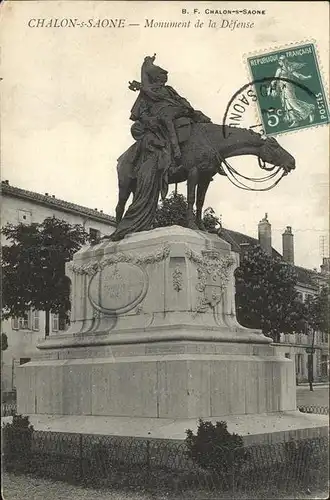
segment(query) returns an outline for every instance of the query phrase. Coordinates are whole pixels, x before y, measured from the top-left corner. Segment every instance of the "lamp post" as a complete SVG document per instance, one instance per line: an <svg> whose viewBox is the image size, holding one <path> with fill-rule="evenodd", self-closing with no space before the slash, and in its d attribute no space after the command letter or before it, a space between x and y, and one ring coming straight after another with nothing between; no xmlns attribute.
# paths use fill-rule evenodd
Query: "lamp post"
<svg viewBox="0 0 330 500"><path fill-rule="evenodd" d="M314 358L313 356L315 352L314 344L315 342L315 329L313 329L312 342L311 347L307 347L306 350L307 355L308 353L308 379L310 391L313 391L313 374Z"/></svg>

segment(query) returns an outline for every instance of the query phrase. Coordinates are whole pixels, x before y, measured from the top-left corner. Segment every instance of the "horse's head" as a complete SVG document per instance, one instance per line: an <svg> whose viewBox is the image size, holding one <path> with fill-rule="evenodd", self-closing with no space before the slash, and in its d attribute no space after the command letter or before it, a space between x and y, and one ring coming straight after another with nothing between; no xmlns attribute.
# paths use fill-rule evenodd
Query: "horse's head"
<svg viewBox="0 0 330 500"><path fill-rule="evenodd" d="M271 137L267 137L264 141L260 149L259 155L260 159L267 163L283 168L286 173L288 173L295 168L295 161L294 157L283 148L279 144L275 138Z"/></svg>

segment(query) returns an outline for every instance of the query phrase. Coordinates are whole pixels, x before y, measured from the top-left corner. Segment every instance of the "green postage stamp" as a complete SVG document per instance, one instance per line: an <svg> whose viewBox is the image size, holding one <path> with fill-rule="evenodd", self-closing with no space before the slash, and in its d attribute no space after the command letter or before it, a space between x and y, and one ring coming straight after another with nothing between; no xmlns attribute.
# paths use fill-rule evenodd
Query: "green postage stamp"
<svg viewBox="0 0 330 500"><path fill-rule="evenodd" d="M329 123L330 119L329 108L321 78L315 47L313 43L308 43L274 51L252 57L248 57L247 61L257 95L257 99L264 130L266 135L274 135L293 130L306 128Z"/></svg>

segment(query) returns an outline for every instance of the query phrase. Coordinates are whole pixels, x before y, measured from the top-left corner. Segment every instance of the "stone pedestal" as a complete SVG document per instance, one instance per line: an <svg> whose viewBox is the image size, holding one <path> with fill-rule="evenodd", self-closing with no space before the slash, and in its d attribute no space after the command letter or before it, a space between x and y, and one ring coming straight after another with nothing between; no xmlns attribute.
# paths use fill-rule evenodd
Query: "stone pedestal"
<svg viewBox="0 0 330 500"><path fill-rule="evenodd" d="M70 330L62 334L48 338L40 346L40 356L19 369L17 388L19 412L26 414L111 416L175 419L270 413L296 410L294 367L292 361L275 354L270 340L259 331L244 328L236 322L234 295L234 271L238 265L238 255L230 251L230 245L216 236L175 226L134 234L117 243L106 241L96 246L81 249L67 266L67 273L72 283L72 309Z"/></svg>
<svg viewBox="0 0 330 500"><path fill-rule="evenodd" d="M290 360L274 356L269 346L229 343L172 341L168 343L153 343L136 345L57 349L44 354L43 358L32 361L20 369L18 389L19 393L19 412L26 414L90 415L163 418L176 419L251 414L295 410L295 387L293 383L293 369Z"/></svg>

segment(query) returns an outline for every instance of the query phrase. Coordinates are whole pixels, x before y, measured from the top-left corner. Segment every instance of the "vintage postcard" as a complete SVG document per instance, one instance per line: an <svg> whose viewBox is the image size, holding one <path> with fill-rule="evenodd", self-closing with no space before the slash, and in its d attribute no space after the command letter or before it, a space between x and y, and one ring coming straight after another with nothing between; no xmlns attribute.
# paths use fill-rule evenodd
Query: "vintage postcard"
<svg viewBox="0 0 330 500"><path fill-rule="evenodd" d="M329 277L329 4L324 1L175 1L5 0L1 6L1 101L2 307L1 367L4 498L68 498L90 497L115 499L326 498L328 494Z"/></svg>

